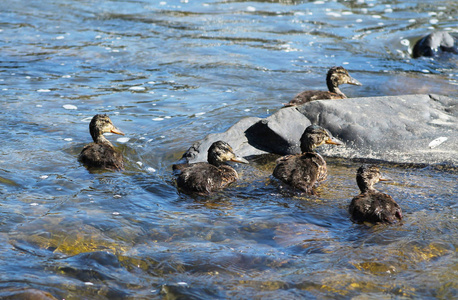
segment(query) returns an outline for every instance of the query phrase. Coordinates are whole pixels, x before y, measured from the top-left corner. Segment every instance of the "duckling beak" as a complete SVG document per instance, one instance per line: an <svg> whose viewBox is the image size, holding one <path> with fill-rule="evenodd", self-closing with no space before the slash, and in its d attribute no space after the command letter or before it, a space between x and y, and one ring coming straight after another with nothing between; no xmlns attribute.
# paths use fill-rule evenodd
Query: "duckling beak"
<svg viewBox="0 0 458 300"><path fill-rule="evenodd" d="M382 177L378 180L381 181L392 181L392 179L390 178L384 177Z"/></svg>
<svg viewBox="0 0 458 300"><path fill-rule="evenodd" d="M115 127L113 125L113 128L111 128L110 132L115 134L124 135L125 135L124 133Z"/></svg>
<svg viewBox="0 0 458 300"><path fill-rule="evenodd" d="M245 159L241 157L234 157L230 159L230 161L242 163L247 164L249 164L249 162Z"/></svg>
<svg viewBox="0 0 458 300"><path fill-rule="evenodd" d="M333 137L328 137L330 138L326 140L325 143L327 144L338 145L342 145L343 143L339 140L338 139Z"/></svg>
<svg viewBox="0 0 458 300"><path fill-rule="evenodd" d="M362 86L362 84L357 80L351 77L350 76L350 80L346 83L348 84L360 86Z"/></svg>

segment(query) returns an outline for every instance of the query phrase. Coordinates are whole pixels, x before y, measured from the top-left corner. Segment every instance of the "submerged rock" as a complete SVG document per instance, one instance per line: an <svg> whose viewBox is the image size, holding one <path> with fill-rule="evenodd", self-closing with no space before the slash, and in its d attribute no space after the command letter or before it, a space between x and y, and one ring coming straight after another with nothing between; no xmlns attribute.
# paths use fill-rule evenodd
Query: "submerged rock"
<svg viewBox="0 0 458 300"><path fill-rule="evenodd" d="M429 34L416 42L413 48L412 54L415 59L422 56L433 57L439 55L444 52L448 52L458 54L458 47L457 42L454 37L447 32L443 31L438 31Z"/></svg>
<svg viewBox="0 0 458 300"><path fill-rule="evenodd" d="M0 293L0 299L4 299L5 300L9 299L14 300L58 300L53 295L48 292L36 289L30 288L24 288L22 289L3 289Z"/></svg>
<svg viewBox="0 0 458 300"><path fill-rule="evenodd" d="M333 157L370 159L398 163L458 165L458 99L445 96L423 95L412 95L390 96L345 99L332 101L328 100L313 101L300 106L283 108L265 119L251 117L243 119L223 133L210 134L201 141L194 144L182 157L189 162L206 161L207 148L216 140L223 140L229 143L240 156L248 157L268 153L274 153L282 155L300 153L299 140L306 127L311 124L317 124L329 130L333 136L344 142L343 146L336 148L323 146L320 150L321 154Z"/></svg>

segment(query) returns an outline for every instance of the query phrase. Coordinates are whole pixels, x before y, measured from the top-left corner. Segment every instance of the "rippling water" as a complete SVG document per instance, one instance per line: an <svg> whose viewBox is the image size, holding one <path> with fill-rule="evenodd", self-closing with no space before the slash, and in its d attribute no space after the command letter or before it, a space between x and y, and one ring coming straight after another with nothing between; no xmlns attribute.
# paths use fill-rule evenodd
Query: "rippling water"
<svg viewBox="0 0 458 300"><path fill-rule="evenodd" d="M344 298L455 298L458 293L456 248L457 244L456 199L458 174L454 168L382 166L384 173L395 180L378 188L394 196L405 212L404 225L368 227L351 223L346 209L351 198L358 193L354 177L360 163L329 159L330 175L316 198L290 194L269 178L275 157L260 157L247 166L238 166L241 181L209 199L196 199L176 193L170 167L192 143L211 133L223 131L245 116L269 116L304 88L325 89L324 75L330 66L343 65L363 86L343 86L343 90L349 97L428 93L458 96L457 57L412 60L409 55L409 44L434 29L457 31L457 1L213 1L72 1L68 0L20 1L12 0L0 2L0 86L1 98L0 217L0 296L7 296L25 288L50 293L59 299L147 299L163 297L261 299ZM125 173L90 173L76 161L80 149L90 141L87 124L95 113L108 113L116 126L126 133L126 137L108 136L128 160Z"/></svg>

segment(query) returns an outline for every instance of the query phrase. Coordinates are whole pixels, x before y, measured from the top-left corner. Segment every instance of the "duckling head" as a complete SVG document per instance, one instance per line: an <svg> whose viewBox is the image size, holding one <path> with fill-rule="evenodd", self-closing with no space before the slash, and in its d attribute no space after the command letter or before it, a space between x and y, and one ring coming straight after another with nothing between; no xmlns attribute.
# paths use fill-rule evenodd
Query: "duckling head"
<svg viewBox="0 0 458 300"><path fill-rule="evenodd" d="M320 146L324 144L342 145L342 142L335 138L325 129L317 125L309 125L305 130L300 140L301 144L301 150L304 154L304 152L312 152L315 148Z"/></svg>
<svg viewBox="0 0 458 300"><path fill-rule="evenodd" d="M228 161L231 161L243 163L248 163L248 161L243 158L236 155L233 150L229 144L223 141L217 141L212 144L208 150L208 162L213 165L218 166Z"/></svg>
<svg viewBox="0 0 458 300"><path fill-rule="evenodd" d="M390 181L390 179L386 178L383 177L378 166L376 165L362 165L357 171L356 179L358 186L363 193L369 190L374 190L374 186L377 182L382 181Z"/></svg>
<svg viewBox="0 0 458 300"><path fill-rule="evenodd" d="M344 84L349 84L361 86L362 84L357 80L351 77L346 69L340 66L336 67L333 67L328 71L326 81L329 91L339 94L345 97L346 99L346 96L342 93L338 87L339 85Z"/></svg>
<svg viewBox="0 0 458 300"><path fill-rule="evenodd" d="M92 119L89 125L89 127L90 133L95 143L100 142L106 140L103 136L103 134L109 132L117 134L124 135L124 133L115 127L112 122L108 115L104 114L96 114Z"/></svg>

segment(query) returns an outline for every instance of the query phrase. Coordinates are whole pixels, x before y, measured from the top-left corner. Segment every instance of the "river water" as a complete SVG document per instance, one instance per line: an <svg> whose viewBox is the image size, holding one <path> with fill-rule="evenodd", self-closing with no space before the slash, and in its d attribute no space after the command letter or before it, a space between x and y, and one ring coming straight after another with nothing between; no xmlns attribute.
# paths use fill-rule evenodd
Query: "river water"
<svg viewBox="0 0 458 300"><path fill-rule="evenodd" d="M454 167L381 165L383 173L394 180L377 188L394 196L406 215L403 224L391 226L353 225L346 210L350 201L358 192L354 176L361 162L328 158L329 178L319 189L319 195L309 197L285 191L270 177L276 156L260 157L243 166L236 166L241 179L225 191L206 198L193 198L176 192L170 167L189 146L210 133L222 132L245 116L268 117L302 89L325 89L324 77L329 66L342 65L364 86L342 86L342 90L350 97L429 93L458 96L458 71L456 58L410 60L409 44L434 29L457 31L458 2L451 0L409 1L298 1L294 0L250 1L194 0L136 1L47 0L37 1L9 0L0 2L0 136L3 140L0 152L0 298L26 289L28 294L48 292L58 299L258 299L351 298L364 299L457 298L457 173ZM107 113L125 136L107 136L123 152L128 164L124 172L88 172L76 159L83 146L91 141L87 124L95 113Z"/></svg>

